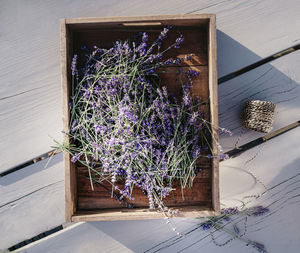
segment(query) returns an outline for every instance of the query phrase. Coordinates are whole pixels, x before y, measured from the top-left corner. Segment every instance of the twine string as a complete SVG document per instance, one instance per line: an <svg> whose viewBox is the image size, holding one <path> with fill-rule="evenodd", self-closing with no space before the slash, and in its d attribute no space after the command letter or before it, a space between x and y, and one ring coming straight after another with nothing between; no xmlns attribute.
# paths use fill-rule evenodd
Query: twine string
<svg viewBox="0 0 300 253"><path fill-rule="evenodd" d="M260 132L267 133L271 131L272 130L272 126L274 119L275 105L273 102L267 101L253 100L249 100L251 101L247 101L244 110L242 117L242 122L243 126L249 129Z"/></svg>

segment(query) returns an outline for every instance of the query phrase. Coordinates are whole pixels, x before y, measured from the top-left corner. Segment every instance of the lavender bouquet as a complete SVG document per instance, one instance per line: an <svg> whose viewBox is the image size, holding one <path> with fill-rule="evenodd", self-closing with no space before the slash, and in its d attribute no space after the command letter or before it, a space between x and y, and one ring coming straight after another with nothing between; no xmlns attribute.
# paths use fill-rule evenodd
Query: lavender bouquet
<svg viewBox="0 0 300 253"><path fill-rule="evenodd" d="M134 41L116 41L112 48L106 49L96 47L90 52L85 46L86 58L82 69L77 69L77 55L74 56L72 63L72 90L70 106L70 131L64 134L69 136L71 143L58 143L57 148L70 153L72 162L78 162L88 168L91 186L95 183L109 182L112 187L112 192L117 192L120 199L133 199L132 193L133 187L138 187L148 196L150 209L158 209L165 212L168 208L163 205L163 199L174 190L173 185L174 180L180 182L181 188L192 187L193 180L197 172L196 161L201 156L212 158L226 158L223 153L213 154L210 143L214 140L211 134L211 125L205 119L200 110L201 100L192 98L191 89L193 78L197 78L198 72L190 70L186 74L188 82L182 84L182 101L178 101L175 96L169 93L166 87L160 87L158 75L164 66L182 63L183 58L169 59L163 59L164 53L169 50L177 50L185 39L180 34L175 42L162 50L162 44L170 28L164 29L152 43L148 44L148 36L145 32L138 34ZM120 181L124 182L121 188L115 184Z"/></svg>

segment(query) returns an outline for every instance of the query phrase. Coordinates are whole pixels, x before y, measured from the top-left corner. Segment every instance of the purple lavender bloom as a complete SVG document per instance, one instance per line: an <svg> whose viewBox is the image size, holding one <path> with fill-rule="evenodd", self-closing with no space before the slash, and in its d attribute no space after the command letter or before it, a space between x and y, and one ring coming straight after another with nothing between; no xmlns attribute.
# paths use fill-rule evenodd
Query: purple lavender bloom
<svg viewBox="0 0 300 253"><path fill-rule="evenodd" d="M171 59L167 59L164 63L164 65L169 65L173 63L173 60Z"/></svg>
<svg viewBox="0 0 300 253"><path fill-rule="evenodd" d="M88 49L86 45L82 45L81 48L81 50L88 51Z"/></svg>
<svg viewBox="0 0 300 253"><path fill-rule="evenodd" d="M227 154L220 154L218 158L218 159L223 160L229 159L229 155Z"/></svg>
<svg viewBox="0 0 300 253"><path fill-rule="evenodd" d="M254 207L250 209L251 215L256 216L261 216L265 214L270 211L268 208L261 206L258 206Z"/></svg>
<svg viewBox="0 0 300 253"><path fill-rule="evenodd" d="M220 128L220 131L223 133L225 133L229 135L230 136L232 136L232 132L229 130L225 128Z"/></svg>
<svg viewBox="0 0 300 253"><path fill-rule="evenodd" d="M233 208L222 209L221 211L221 214L231 214L231 215L239 213L239 211L237 207L235 207Z"/></svg>
<svg viewBox="0 0 300 253"><path fill-rule="evenodd" d="M93 141L92 146L98 150L98 151L102 151L103 149L101 145L95 142L94 143Z"/></svg>
<svg viewBox="0 0 300 253"><path fill-rule="evenodd" d="M188 71L187 72L187 76L193 77L197 77L199 74L200 73L194 70L190 70Z"/></svg>
<svg viewBox="0 0 300 253"><path fill-rule="evenodd" d="M191 106L191 101L192 103L191 98L189 94L185 94L183 97L183 102L185 106Z"/></svg>
<svg viewBox="0 0 300 253"><path fill-rule="evenodd" d="M169 28L164 28L162 32L160 34L160 38L163 39L167 37L167 34L169 30Z"/></svg>
<svg viewBox="0 0 300 253"><path fill-rule="evenodd" d="M71 126L71 131L75 131L74 130L77 125L77 121L78 120L74 119Z"/></svg>
<svg viewBox="0 0 300 253"><path fill-rule="evenodd" d="M81 153L76 153L73 157L72 155L71 161L74 163L80 159Z"/></svg>
<svg viewBox="0 0 300 253"><path fill-rule="evenodd" d="M146 43L148 40L148 35L144 32L142 36L142 42Z"/></svg>
<svg viewBox="0 0 300 253"><path fill-rule="evenodd" d="M233 227L234 231L236 234L240 234L240 230L236 224L234 224Z"/></svg>
<svg viewBox="0 0 300 253"><path fill-rule="evenodd" d="M188 55L184 57L186 58L185 59L188 61L192 60L192 56Z"/></svg>
<svg viewBox="0 0 300 253"><path fill-rule="evenodd" d="M158 37L154 43L155 44L159 47L160 47L162 43L162 39L163 41L167 36L167 34L169 30L169 28L164 28L163 30Z"/></svg>
<svg viewBox="0 0 300 253"><path fill-rule="evenodd" d="M199 226L204 230L209 230L212 226L211 222L205 222L207 223L203 223Z"/></svg>
<svg viewBox="0 0 300 253"><path fill-rule="evenodd" d="M183 35L179 35L181 36L176 39L174 47L177 48L179 48L182 43L184 40L184 39Z"/></svg>
<svg viewBox="0 0 300 253"><path fill-rule="evenodd" d="M260 243L256 242L253 242L253 241L249 244L256 249L257 250L259 251L257 252L267 253L267 252L264 245Z"/></svg>
<svg viewBox="0 0 300 253"><path fill-rule="evenodd" d="M191 83L187 83L183 85L183 91L186 93L190 92L192 84L191 86Z"/></svg>
<svg viewBox="0 0 300 253"><path fill-rule="evenodd" d="M73 60L72 58L71 68L73 77L75 74L76 76L78 72L77 71L77 67L76 69L77 63L77 55L74 55Z"/></svg>
<svg viewBox="0 0 300 253"><path fill-rule="evenodd" d="M200 147L196 147L192 155L193 159L196 159L198 156L200 151Z"/></svg>

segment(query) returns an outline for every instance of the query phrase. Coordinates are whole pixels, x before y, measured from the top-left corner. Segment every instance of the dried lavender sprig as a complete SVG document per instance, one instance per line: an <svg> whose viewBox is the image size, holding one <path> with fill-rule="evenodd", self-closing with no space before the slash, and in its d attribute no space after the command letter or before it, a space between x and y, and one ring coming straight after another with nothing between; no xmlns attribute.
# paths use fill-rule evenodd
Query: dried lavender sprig
<svg viewBox="0 0 300 253"><path fill-rule="evenodd" d="M270 211L267 207L259 206L255 206L250 208L246 208L240 211L237 207L222 209L221 211L221 215L217 216L208 217L208 220L200 224L200 226L203 230L207 230L211 232L211 229L221 230L231 235L233 237L225 242L226 243L219 244L215 242L214 237L213 239L216 245L222 246L235 239L238 239L246 243L247 246L251 246L255 248L259 252L267 253L264 245L244 238L243 237L246 233L246 222L245 225L245 229L243 234L241 234L239 229L236 224L233 224L233 231L226 228L226 223L224 226L223 221L230 221L232 216L238 215L246 217L245 222L247 221L247 216L260 216L265 214ZM213 237L212 233L211 234Z"/></svg>

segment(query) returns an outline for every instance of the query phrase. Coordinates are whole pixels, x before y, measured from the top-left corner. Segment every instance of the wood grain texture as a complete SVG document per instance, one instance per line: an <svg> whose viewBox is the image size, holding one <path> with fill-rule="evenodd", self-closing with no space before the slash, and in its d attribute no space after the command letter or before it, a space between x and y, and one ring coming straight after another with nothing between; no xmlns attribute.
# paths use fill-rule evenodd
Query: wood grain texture
<svg viewBox="0 0 300 253"><path fill-rule="evenodd" d="M61 42L60 40L61 56L61 73L62 95L63 127L63 131L67 133L69 129L70 120L69 107L70 88L68 84L70 83L70 67L69 69L71 59L67 58L67 56L72 49L73 49L71 41L72 40L72 36L66 28L66 24L65 19L61 19L60 34ZM71 217L74 213L76 209L77 202L76 193L77 186L76 185L76 172L74 164L70 160L70 154L64 151L63 155L64 159L65 177L65 218L67 222L71 222ZM68 144L70 140L66 139L66 144Z"/></svg>
<svg viewBox="0 0 300 253"><path fill-rule="evenodd" d="M217 54L216 31L216 15L210 17L209 30L209 48L208 52L209 58L209 62L208 66L209 72L209 87L210 113L210 121L212 125L212 129L219 127L218 118L218 93L217 70ZM220 204L219 187L219 162L216 158L212 162L212 174L211 178L212 182L212 205L213 209L216 213L220 213ZM216 155L219 151L216 143L220 141L219 140L218 130L215 129L215 131L212 131L213 140L213 146L212 144L213 151Z"/></svg>
<svg viewBox="0 0 300 253"><path fill-rule="evenodd" d="M77 181L78 188L77 189L78 203L77 207L79 211L88 210L99 209L99 213L103 209L115 208L129 210L125 206L112 196L111 191L111 185L107 182L102 182L101 185L97 184L94 185L94 191L91 188L87 169L83 168L78 170ZM193 180L193 189L188 188L183 191L184 197L183 201L182 196L181 187L179 183L174 183L173 188L176 189L168 197L164 198L164 204L169 207L191 206L197 206L197 205L206 207L211 205L211 173L209 167L198 173L197 177ZM136 208L141 207L147 208L149 205L149 201L146 195L145 196L139 188L135 187L132 194L135 200L126 200L127 203L133 204ZM121 181L116 183L121 190L124 186L124 182Z"/></svg>
<svg viewBox="0 0 300 253"><path fill-rule="evenodd" d="M82 23L81 28L72 28L72 26L68 25L71 31L74 29L73 33L74 49L71 54L77 54L80 56L86 54L81 50L82 44L92 49L95 45L102 48L111 48L114 42L118 40L124 41L127 40L133 40L135 35L139 32L143 31L147 32L149 44L150 44L158 37L164 26L145 26L145 28L140 26L129 27L109 25L112 27L107 26L101 27L96 27L97 23L93 23L95 27L92 29L84 27ZM188 61L186 60L178 66L202 65L205 66L208 64L207 52L207 31L206 27L187 27L181 28L177 26L168 33L168 36L162 46L161 51L163 51L173 44L180 35L181 33L184 37L184 46L177 49L173 49L166 52L163 56L162 60L166 60L172 58L190 56L192 59ZM172 25L175 22L169 21ZM90 26L90 23L86 24Z"/></svg>
<svg viewBox="0 0 300 253"><path fill-rule="evenodd" d="M24 162L49 151L53 143L52 138L61 140L62 121L60 78L59 35L59 19L64 18L118 16L193 13L217 13L218 62L219 76L222 76L295 44L299 42L299 21L298 23L300 1L296 0L289 1L288 7L285 0L226 1L222 0L204 0L180 1L176 0L164 1L114 0L109 2L89 0L83 2L66 0L55 2L48 0L32 0L25 3L21 0L9 1L1 0L0 26L1 32L0 49L1 53L0 66L0 110L0 145L1 149L0 160L0 171L5 171Z"/></svg>

